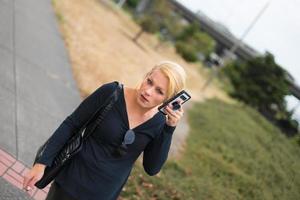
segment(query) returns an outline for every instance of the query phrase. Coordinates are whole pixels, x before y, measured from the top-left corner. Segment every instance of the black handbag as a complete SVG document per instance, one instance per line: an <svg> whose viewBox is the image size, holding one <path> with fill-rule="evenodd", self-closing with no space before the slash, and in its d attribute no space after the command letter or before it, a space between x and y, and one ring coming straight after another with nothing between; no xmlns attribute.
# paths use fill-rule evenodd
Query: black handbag
<svg viewBox="0 0 300 200"><path fill-rule="evenodd" d="M119 83L117 87L112 94L105 102L81 128L80 130L71 137L59 152L54 159L51 166L47 166L41 179L35 183L35 186L40 189L46 187L58 174L68 162L75 155L81 150L84 140L88 138L95 129L103 120L105 116L112 107L117 100L122 87ZM34 163L35 164L43 154L44 151L47 147L49 140L49 138L38 150L35 158ZM96 121L86 134L85 130L91 122L95 120L96 116L97 117Z"/></svg>

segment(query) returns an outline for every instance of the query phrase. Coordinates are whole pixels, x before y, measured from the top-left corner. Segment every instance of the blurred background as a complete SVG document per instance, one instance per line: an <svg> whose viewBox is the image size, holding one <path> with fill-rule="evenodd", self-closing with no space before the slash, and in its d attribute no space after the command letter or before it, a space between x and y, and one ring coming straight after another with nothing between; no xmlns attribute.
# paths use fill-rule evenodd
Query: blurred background
<svg viewBox="0 0 300 200"><path fill-rule="evenodd" d="M162 60L172 60L182 65L186 70L188 77L186 90L191 94L193 100L185 105L186 114L175 131L168 160L162 171L157 176L149 177L144 173L140 162L137 162L131 175L119 198L120 200L143 199L252 199L300 199L299 189L300 185L300 138L299 133L300 111L300 73L297 61L300 43L299 13L300 1L296 0L285 2L277 0L253 1L226 0L222 1L186 0L36 0L21 1L1 0L0 5L0 104L1 108L0 119L2 125L0 129L0 199L43 199L48 190L35 190L29 194L21 191L22 176L31 165L37 148L43 143L83 99L104 83L116 80L133 87L153 65Z"/></svg>

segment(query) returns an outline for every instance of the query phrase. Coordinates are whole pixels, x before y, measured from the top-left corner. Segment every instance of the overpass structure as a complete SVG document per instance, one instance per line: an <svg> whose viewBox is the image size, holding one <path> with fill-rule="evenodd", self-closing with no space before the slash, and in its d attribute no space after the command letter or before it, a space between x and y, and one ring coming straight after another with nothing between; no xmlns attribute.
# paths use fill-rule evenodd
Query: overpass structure
<svg viewBox="0 0 300 200"><path fill-rule="evenodd" d="M295 84L291 84L290 86L290 90L291 94L299 100L300 100L300 87L299 86Z"/></svg>
<svg viewBox="0 0 300 200"><path fill-rule="evenodd" d="M207 33L214 38L217 43L219 51L225 51L230 49L235 48L234 54L238 57L243 60L247 60L262 55L260 53L248 45L244 43L234 36L226 27L221 24L215 22L208 17L204 14L200 12L195 13L177 1L175 0L169 0L174 10L178 13L189 22L195 22L199 23L202 30ZM296 85L291 77L290 82L290 91L293 96L300 100L300 86Z"/></svg>
<svg viewBox="0 0 300 200"><path fill-rule="evenodd" d="M200 28L207 33L217 41L217 43L222 50L226 49L230 50L233 47L238 44L234 53L240 58L244 60L247 60L257 56L261 55L260 53L248 45L244 43L237 38L223 25L212 20L203 13L199 11L195 13L177 1L175 0L170 0L170 2L173 7L173 9L188 21L192 23L193 22L197 22L200 24Z"/></svg>

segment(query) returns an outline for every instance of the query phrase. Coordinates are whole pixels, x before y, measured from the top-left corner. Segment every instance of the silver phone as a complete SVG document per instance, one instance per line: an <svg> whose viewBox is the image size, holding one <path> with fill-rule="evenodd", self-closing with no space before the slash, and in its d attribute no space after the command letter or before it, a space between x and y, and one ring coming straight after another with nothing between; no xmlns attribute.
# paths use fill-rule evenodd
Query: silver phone
<svg viewBox="0 0 300 200"><path fill-rule="evenodd" d="M188 100L192 98L191 97L185 90L183 90L168 100L160 106L158 108L159 111L166 115L166 113L164 111L165 107L169 104L173 105L172 106L172 109L175 110L179 109L180 107L180 103L181 105L188 101Z"/></svg>

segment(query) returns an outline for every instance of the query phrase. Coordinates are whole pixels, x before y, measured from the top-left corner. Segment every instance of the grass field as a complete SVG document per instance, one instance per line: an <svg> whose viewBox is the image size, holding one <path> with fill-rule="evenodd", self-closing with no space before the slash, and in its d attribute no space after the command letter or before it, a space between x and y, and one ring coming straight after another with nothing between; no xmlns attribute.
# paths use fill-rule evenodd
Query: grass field
<svg viewBox="0 0 300 200"><path fill-rule="evenodd" d="M192 110L188 113L191 129L187 144L185 153L181 160L175 161L168 161L158 176L152 177L145 175L141 166L137 164L122 194L122 199L185 199L204 199L223 200L247 199L251 200L256 199L280 199L293 200L300 199L300 195L299 191L300 185L300 146L294 141L281 134L278 129L273 126L263 118L255 111L242 105L230 105L216 100L212 100L205 103L196 104Z"/></svg>

